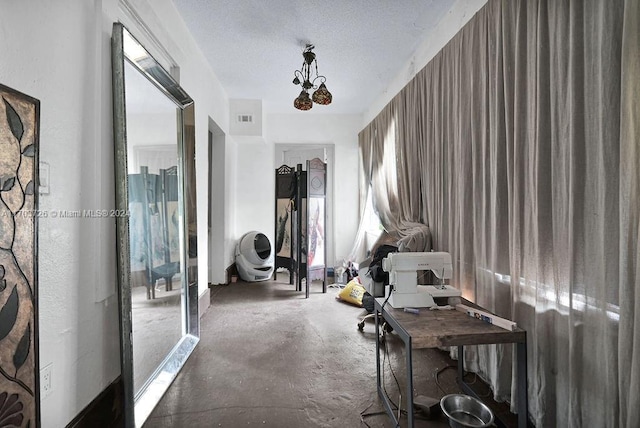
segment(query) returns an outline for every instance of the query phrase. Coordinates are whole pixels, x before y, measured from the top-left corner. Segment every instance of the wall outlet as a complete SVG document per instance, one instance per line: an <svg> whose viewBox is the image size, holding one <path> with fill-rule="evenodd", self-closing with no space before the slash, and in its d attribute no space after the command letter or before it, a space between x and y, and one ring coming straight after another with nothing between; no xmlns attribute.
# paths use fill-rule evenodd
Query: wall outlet
<svg viewBox="0 0 640 428"><path fill-rule="evenodd" d="M52 363L41 369L40 374L40 379L41 399L47 398L51 394L52 390Z"/></svg>

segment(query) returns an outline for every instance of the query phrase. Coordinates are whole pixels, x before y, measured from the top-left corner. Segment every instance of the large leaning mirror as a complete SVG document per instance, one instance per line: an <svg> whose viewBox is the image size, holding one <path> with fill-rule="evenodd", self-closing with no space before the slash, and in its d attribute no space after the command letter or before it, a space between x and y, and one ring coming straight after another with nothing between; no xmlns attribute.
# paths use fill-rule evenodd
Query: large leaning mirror
<svg viewBox="0 0 640 428"><path fill-rule="evenodd" d="M115 23L113 29L112 42L116 187L117 211L126 215L117 216L118 268L121 320L121 355L125 402L126 427L141 427L199 341L196 238L194 107L193 101L171 76L121 24Z"/></svg>

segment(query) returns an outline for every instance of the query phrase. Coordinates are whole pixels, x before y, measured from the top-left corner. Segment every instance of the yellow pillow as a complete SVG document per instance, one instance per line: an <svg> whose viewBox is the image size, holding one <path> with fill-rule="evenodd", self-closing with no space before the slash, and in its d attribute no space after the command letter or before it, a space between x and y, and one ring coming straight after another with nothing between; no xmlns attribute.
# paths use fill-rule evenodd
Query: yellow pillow
<svg viewBox="0 0 640 428"><path fill-rule="evenodd" d="M357 280L353 279L354 280L349 281L345 287L338 293L338 298L349 303L362 307L362 300L366 290Z"/></svg>

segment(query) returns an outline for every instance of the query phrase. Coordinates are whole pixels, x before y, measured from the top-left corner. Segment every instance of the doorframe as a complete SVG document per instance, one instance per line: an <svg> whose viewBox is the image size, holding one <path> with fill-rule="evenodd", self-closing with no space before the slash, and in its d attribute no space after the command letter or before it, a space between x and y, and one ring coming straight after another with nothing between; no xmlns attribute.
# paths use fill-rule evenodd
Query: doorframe
<svg viewBox="0 0 640 428"><path fill-rule="evenodd" d="M208 231L207 235L208 239L207 245L208 251L208 265L207 278L210 283L217 284L226 284L225 274L226 270L225 261L225 233L227 229L225 210L226 203L225 190L227 185L226 150L226 134L216 122L209 117L208 126L208 153L209 157L208 168L208 204L207 217Z"/></svg>
<svg viewBox="0 0 640 428"><path fill-rule="evenodd" d="M325 264L327 268L332 268L336 260L336 240L334 223L335 215L335 183L335 144L329 142L325 143L274 143L274 170L281 166L284 162L284 155L285 151L298 149L303 150L324 149L327 157L327 184L326 188L327 192L326 198L327 208L326 207L327 219L327 257ZM306 163L304 167L306 170Z"/></svg>

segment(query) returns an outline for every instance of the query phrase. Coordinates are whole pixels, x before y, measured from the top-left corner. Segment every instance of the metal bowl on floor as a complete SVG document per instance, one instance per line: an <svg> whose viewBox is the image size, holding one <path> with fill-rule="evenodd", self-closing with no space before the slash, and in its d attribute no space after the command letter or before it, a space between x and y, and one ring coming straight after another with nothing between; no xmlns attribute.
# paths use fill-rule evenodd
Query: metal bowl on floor
<svg viewBox="0 0 640 428"><path fill-rule="evenodd" d="M483 403L479 400L471 396L462 394L451 394L443 397L440 402L441 409L449 419L450 428L485 428L493 425L494 418L493 412Z"/></svg>

